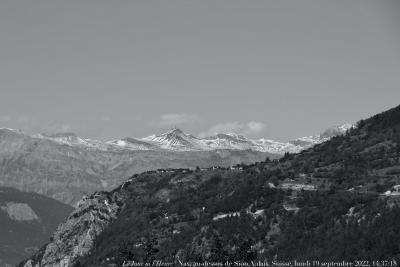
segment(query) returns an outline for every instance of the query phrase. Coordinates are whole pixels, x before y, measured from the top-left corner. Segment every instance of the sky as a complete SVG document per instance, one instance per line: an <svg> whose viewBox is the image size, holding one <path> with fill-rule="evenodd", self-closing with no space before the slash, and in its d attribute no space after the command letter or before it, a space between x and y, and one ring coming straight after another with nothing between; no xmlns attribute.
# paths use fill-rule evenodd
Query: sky
<svg viewBox="0 0 400 267"><path fill-rule="evenodd" d="M126 137L142 137L177 127L192 134L203 136L219 132L237 132L253 138L268 138L282 141L318 133L331 126L357 121L400 104L400 1L373 1L365 0L343 1L238 1L232 0L210 1L110 1L102 0L64 1L60 0L38 1L5 0L0 2L0 127L16 128L31 133L75 132L83 137L104 140Z"/></svg>

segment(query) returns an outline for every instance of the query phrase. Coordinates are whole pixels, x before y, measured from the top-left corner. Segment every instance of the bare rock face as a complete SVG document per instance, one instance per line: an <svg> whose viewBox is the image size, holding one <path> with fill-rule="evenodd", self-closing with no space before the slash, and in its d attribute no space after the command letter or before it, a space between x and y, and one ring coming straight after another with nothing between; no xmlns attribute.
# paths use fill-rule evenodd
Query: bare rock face
<svg viewBox="0 0 400 267"><path fill-rule="evenodd" d="M46 245L32 258L25 262L24 267L42 267L46 266L59 267L64 267L73 266L78 257L85 255L90 251L94 244L95 238L116 218L122 207L124 198L121 192L115 191L110 193L106 192L98 192L89 197L84 197L81 201L77 203L77 207L71 215L67 218L65 222L59 226L52 238L50 243Z"/></svg>
<svg viewBox="0 0 400 267"><path fill-rule="evenodd" d="M40 221L40 219L38 216L32 209L29 205L25 203L20 203L9 202L5 203L5 206L1 206L0 209L7 213L8 217L13 220L20 221Z"/></svg>

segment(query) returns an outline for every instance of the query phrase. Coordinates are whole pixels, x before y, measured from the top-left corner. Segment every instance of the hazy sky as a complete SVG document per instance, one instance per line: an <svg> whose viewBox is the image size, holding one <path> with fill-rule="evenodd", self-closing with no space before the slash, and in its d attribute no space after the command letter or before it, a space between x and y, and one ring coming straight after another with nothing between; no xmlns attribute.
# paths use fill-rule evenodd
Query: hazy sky
<svg viewBox="0 0 400 267"><path fill-rule="evenodd" d="M36 1L2 0L0 4L0 126L17 128L30 132L50 132L73 131L85 137L104 139L129 136L141 137L176 126L190 133L204 135L218 131L235 131L254 137L265 137L284 141L296 137L318 133L329 126L358 120L400 104L400 1L203 1L60 1Z"/></svg>

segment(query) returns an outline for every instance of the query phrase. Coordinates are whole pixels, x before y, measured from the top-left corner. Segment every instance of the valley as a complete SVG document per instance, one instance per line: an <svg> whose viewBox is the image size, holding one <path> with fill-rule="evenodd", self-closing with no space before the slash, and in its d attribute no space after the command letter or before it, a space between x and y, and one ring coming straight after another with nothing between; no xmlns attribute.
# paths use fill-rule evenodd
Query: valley
<svg viewBox="0 0 400 267"><path fill-rule="evenodd" d="M222 134L202 139L197 138L178 129L174 129L166 133L141 139L128 138L105 142L81 138L71 133L48 135L41 134L31 135L12 129L0 128L0 186L6 186L16 188L23 191L34 192L50 197L70 205L76 204L84 194L89 194L101 190L110 190L134 174L151 170L171 168L187 168L194 169L198 167L205 168L215 166L227 167L243 163L248 164L263 160L267 157L274 159L289 151L299 151L337 135L345 133L352 125L347 124L343 126L331 128L328 134L317 135L312 138L302 139L302 145L263 140L255 141L239 135L231 134Z"/></svg>

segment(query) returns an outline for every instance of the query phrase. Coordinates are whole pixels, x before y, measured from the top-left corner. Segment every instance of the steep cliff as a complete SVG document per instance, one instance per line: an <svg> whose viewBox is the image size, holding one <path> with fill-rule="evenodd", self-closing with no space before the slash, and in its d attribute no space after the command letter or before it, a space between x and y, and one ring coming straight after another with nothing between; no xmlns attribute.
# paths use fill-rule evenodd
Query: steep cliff
<svg viewBox="0 0 400 267"><path fill-rule="evenodd" d="M98 192L88 197L84 197L77 205L77 207L69 217L58 228L51 239L51 242L41 248L39 252L31 259L25 262L23 266L30 267L35 266L39 267L46 266L50 266L54 267L59 266L73 266L77 258L86 255L95 245L95 239L117 216L123 206L124 195L122 191L115 191L110 193L106 192Z"/></svg>

